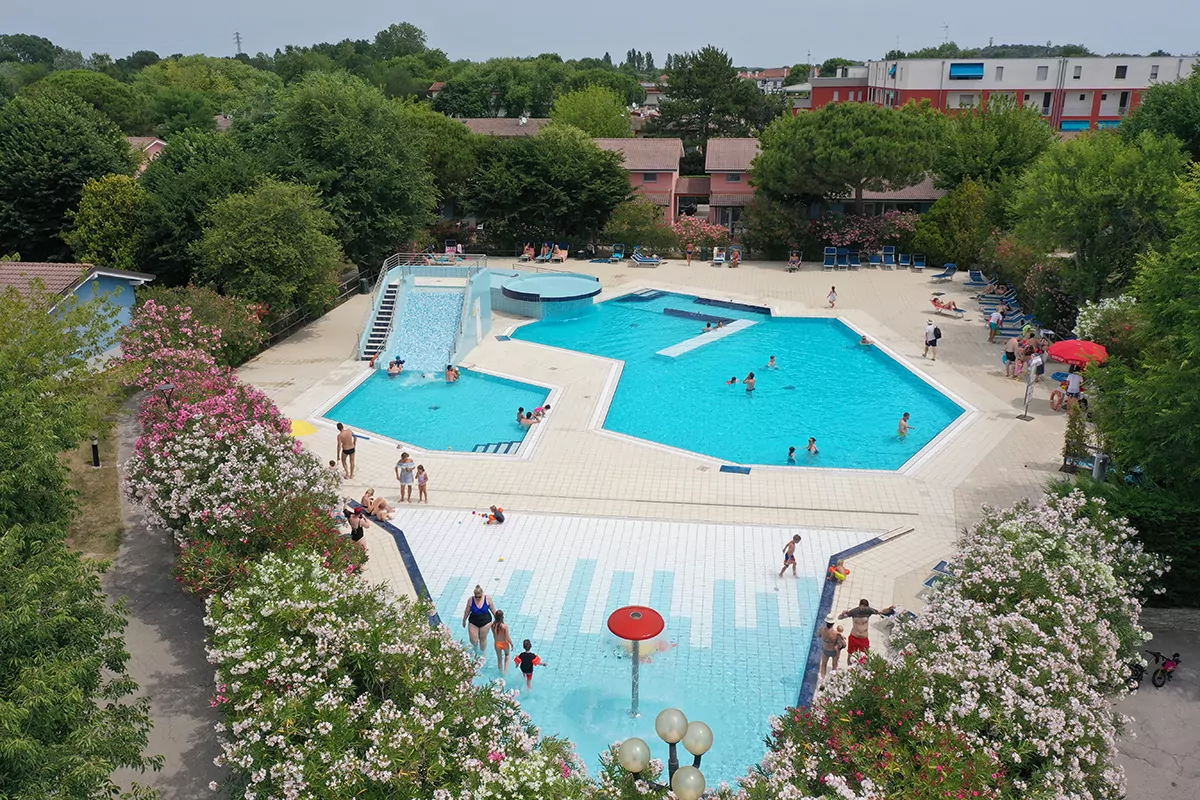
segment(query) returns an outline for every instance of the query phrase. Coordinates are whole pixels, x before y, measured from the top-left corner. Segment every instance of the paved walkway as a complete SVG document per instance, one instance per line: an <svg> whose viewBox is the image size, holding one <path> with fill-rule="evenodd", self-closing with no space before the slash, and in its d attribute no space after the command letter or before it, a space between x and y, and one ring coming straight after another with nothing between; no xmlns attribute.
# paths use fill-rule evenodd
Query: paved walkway
<svg viewBox="0 0 1200 800"><path fill-rule="evenodd" d="M207 663L204 646L203 603L182 593L171 573L175 557L170 532L149 526L139 508L123 501L124 536L116 559L104 577L105 589L111 598L126 597L129 620L125 634L126 646L131 655L128 672L140 685L141 693L150 696L152 727L147 752L165 756L164 770L144 775L126 770L116 772L115 781L127 787L133 780L158 789L165 800L188 799L209 796L208 782L224 780L225 771L212 763L219 751L213 727L220 717L208 704L213 694L213 668ZM126 405L117 430L119 458L122 464L131 456L136 433L136 399Z"/></svg>

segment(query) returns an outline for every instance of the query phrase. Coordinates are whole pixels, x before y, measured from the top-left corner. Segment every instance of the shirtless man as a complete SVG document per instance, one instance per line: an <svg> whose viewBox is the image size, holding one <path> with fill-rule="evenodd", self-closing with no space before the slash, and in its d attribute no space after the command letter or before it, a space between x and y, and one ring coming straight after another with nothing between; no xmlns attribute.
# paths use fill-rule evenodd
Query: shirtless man
<svg viewBox="0 0 1200 800"><path fill-rule="evenodd" d="M355 466L355 458L356 444L354 435L352 430L346 427L341 423L337 423L337 452L344 474L347 479L353 478Z"/></svg>
<svg viewBox="0 0 1200 800"><path fill-rule="evenodd" d="M786 545L784 549L784 564L779 574L779 578L783 576L789 565L791 566L793 572L793 576L797 578L797 561L795 555L795 550L796 546L801 540L801 536L796 533Z"/></svg>
<svg viewBox="0 0 1200 800"><path fill-rule="evenodd" d="M861 599L857 607L844 611L839 615L839 619L852 618L851 636L849 636L847 652L848 657L856 652L867 653L870 645L869 638L869 621L871 616L876 615L886 616L892 613L895 609L894 605L882 611L877 610L872 607L867 599Z"/></svg>
<svg viewBox="0 0 1200 800"><path fill-rule="evenodd" d="M899 420L898 434L901 438L906 437L910 430L915 429L916 428L909 423L910 416L910 412L904 412L900 422Z"/></svg>

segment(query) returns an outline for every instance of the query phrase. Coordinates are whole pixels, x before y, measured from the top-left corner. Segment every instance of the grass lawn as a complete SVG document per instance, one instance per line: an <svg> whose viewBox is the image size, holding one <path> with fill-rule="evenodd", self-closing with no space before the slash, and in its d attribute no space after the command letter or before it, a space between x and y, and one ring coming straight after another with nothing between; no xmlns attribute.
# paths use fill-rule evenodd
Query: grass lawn
<svg viewBox="0 0 1200 800"><path fill-rule="evenodd" d="M120 503L120 492L114 429L100 437L101 469L92 468L91 441L88 437L76 451L63 454L63 458L71 473L71 485L78 493L79 514L69 527L67 545L86 557L105 560L115 557L123 530Z"/></svg>

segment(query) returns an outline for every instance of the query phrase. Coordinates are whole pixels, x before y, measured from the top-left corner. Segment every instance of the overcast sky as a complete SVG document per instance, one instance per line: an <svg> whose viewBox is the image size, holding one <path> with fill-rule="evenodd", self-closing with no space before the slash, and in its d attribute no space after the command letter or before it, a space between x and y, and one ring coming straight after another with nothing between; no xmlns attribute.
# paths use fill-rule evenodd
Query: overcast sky
<svg viewBox="0 0 1200 800"><path fill-rule="evenodd" d="M630 47L652 52L659 65L667 53L691 50L712 43L728 51L738 65L771 66L804 62L809 51L815 63L831 56L878 58L895 46L909 50L943 41L943 25L949 25L949 38L963 46L1009 43L1084 43L1097 53L1120 52L1146 53L1161 48L1173 53L1190 53L1199 48L1200 0L991 0L874 0L803 2L792 0L653 2L643 0L457 0L416 4L375 0L0 0L0 33L31 33L52 39L57 45L85 52L106 52L117 58L143 48L165 56L176 52L233 55L233 32L240 31L246 53L269 52L285 45L367 38L393 22L409 21L427 31L430 46L444 49L452 59L531 55L554 51L566 58L602 55L607 49L618 63Z"/></svg>

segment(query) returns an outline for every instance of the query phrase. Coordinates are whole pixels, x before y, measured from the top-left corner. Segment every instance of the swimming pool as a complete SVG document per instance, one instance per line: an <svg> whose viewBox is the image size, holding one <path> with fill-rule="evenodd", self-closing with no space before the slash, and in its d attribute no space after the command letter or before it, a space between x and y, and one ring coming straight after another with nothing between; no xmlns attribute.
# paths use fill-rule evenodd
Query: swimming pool
<svg viewBox="0 0 1200 800"><path fill-rule="evenodd" d="M442 372L422 374L406 372L395 379L378 370L356 387L323 416L327 419L390 438L422 449L471 452L478 447L489 446L485 452L515 453L528 430L515 423L516 408L523 407L531 410L545 403L549 394L548 389L473 370L462 369L459 381L446 384Z"/></svg>
<svg viewBox="0 0 1200 800"><path fill-rule="evenodd" d="M798 466L897 470L965 412L963 408L877 347L859 345L860 335L837 319L777 317L747 307L727 307L693 296L647 290L597 304L570 320L542 320L516 328L512 338L624 361L624 368L604 422L605 429L740 464L788 466L788 448L796 446ZM902 413L911 413L911 433L903 439L896 434ZM752 393L745 392L742 380L753 371L758 385ZM719 321L731 330L704 334L705 326ZM809 437L816 437L818 453L813 456L804 450ZM778 368L767 368L769 356L776 356Z"/></svg>

